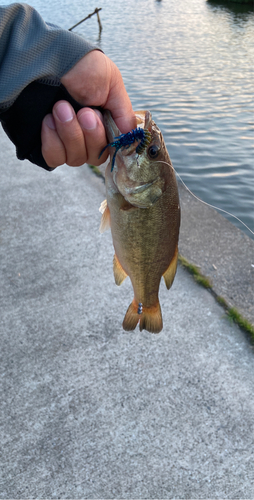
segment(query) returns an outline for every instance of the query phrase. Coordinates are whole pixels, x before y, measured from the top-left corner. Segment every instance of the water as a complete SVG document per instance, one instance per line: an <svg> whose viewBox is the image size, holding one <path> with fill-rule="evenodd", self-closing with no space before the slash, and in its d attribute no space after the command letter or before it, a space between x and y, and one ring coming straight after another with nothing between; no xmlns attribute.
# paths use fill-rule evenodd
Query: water
<svg viewBox="0 0 254 500"><path fill-rule="evenodd" d="M254 231L254 114L254 8L230 4L199 0L156 1L152 0L103 0L99 1L63 0L53 0L49 2L34 0L29 3L39 10L44 19L68 28L93 11L95 7L102 7L100 14L103 30L99 40L96 15L78 27L75 32L98 44L120 69L134 109L149 109L163 133L173 165L190 189L205 201L228 211L240 218ZM233 223L252 236L240 223L230 218Z"/></svg>

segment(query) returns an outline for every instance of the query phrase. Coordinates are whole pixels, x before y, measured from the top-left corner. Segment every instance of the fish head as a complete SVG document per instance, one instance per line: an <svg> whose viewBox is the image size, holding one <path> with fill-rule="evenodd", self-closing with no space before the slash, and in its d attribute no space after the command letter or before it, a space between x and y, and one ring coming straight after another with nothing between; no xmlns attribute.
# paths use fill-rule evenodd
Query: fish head
<svg viewBox="0 0 254 500"><path fill-rule="evenodd" d="M116 189L120 192L127 202L134 206L141 208L149 208L160 198L170 183L175 182L175 174L161 131L152 119L150 111L135 111L137 127L149 131L150 140L146 142L145 147L141 148L141 152L139 155L136 150L139 142L136 141L126 147L119 149L115 157L115 162L113 170L111 169L112 161L115 151L114 147L110 147L110 162L106 171L106 181L110 189ZM121 133L114 121L110 112L106 111L104 117L104 124L109 142L112 143Z"/></svg>

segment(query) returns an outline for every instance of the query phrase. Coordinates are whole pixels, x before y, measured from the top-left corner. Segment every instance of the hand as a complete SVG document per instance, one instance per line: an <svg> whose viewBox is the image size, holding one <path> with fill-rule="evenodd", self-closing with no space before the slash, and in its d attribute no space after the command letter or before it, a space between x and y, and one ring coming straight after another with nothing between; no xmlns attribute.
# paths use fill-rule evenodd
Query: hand
<svg viewBox="0 0 254 500"><path fill-rule="evenodd" d="M100 106L111 111L113 118L121 132L125 133L136 127L136 119L119 70L111 60L100 51L94 50L85 56L67 73L62 77L61 81L68 91L80 104L85 106L76 115L71 105L65 101L59 101L54 105L52 113L43 119L41 136L42 142L42 153L47 164L54 168L64 163L74 166L79 166L86 162L94 165L98 165L104 162L108 154L107 150L98 160L99 153L107 143L101 112L92 109L88 106Z"/></svg>

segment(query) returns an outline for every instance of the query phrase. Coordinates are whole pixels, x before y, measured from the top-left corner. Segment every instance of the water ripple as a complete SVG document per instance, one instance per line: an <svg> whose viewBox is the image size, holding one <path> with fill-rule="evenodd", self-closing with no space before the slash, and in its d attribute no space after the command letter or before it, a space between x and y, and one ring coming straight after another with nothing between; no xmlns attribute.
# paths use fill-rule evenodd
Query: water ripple
<svg viewBox="0 0 254 500"><path fill-rule="evenodd" d="M102 38L98 41L98 29L95 17L78 27L76 32L96 43L113 59L120 69L133 104L134 109L149 109L162 131L174 166L193 191L207 202L234 213L253 229L254 196L253 125L254 47L254 13L252 8L241 5L199 0L179 0L175 2L148 0L119 0L115 2L104 0L100 15L103 27ZM39 0L28 2L35 6L47 20L60 24L67 28L95 9L94 0L87 0L85 4L80 0L53 0L49 3ZM231 221L243 229L237 221Z"/></svg>

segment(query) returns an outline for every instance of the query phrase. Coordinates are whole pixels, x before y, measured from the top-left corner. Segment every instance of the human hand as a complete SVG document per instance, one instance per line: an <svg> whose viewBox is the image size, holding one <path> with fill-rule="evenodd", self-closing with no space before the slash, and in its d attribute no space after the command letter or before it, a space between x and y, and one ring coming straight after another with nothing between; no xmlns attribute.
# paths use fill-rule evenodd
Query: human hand
<svg viewBox="0 0 254 500"><path fill-rule="evenodd" d="M46 116L43 121L41 137L42 141L42 154L47 164L53 168L65 163L74 166L79 166L86 162L96 165L103 163L109 154L106 150L100 159L98 159L100 152L107 143L106 136L101 113L97 110L93 110L88 106L99 106L110 110L115 121L121 132L125 133L136 127L136 120L129 97L124 86L120 71L112 61L100 51L95 50L85 55L68 73L62 77L61 82L75 100L86 107L79 110L76 115L71 105L66 101L60 101L55 104L51 114Z"/></svg>

